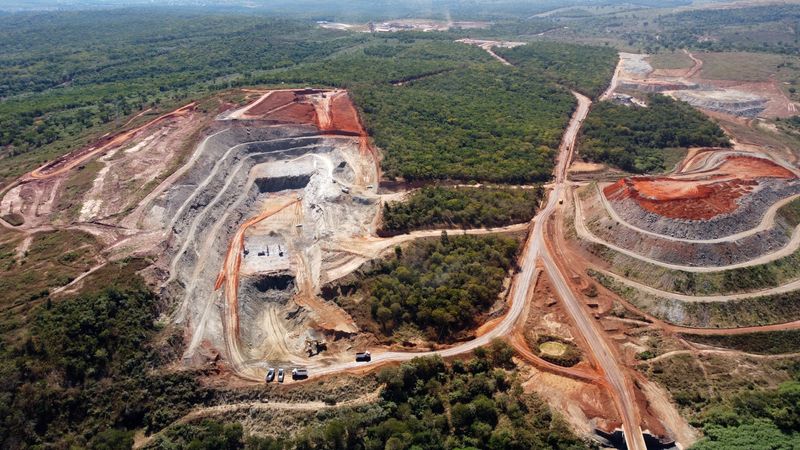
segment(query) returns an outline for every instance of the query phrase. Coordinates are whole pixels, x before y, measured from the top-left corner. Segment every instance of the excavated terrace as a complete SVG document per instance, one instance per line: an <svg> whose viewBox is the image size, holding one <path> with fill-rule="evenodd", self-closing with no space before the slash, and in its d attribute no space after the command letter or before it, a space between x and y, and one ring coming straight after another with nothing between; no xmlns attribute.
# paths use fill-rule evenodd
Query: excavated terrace
<svg viewBox="0 0 800 450"><path fill-rule="evenodd" d="M178 181L152 202L142 220L149 229L165 229L169 234L164 255L157 265L168 275L162 292L181 303L173 319L187 326L191 339L183 359L189 364L199 364L221 352L232 365L249 373L268 364L309 362L305 352L307 340L324 340L326 333L352 333L356 329L345 312L317 297L319 286L327 280L327 252L320 245L369 235L381 201L374 192L377 176L373 153L364 151L363 136L351 129L359 122L346 94L340 91L305 90L301 91L271 91L247 107L220 115L196 150L189 167ZM238 289L222 281L232 277Z"/></svg>
<svg viewBox="0 0 800 450"><path fill-rule="evenodd" d="M774 218L773 226L729 241L695 242L647 234L631 228L613 219L605 208L598 190L592 188L589 198L576 204L582 209L581 218L591 233L604 241L647 258L670 264L704 267L717 267L743 263L775 252L789 245L795 229L780 215Z"/></svg>
<svg viewBox="0 0 800 450"><path fill-rule="evenodd" d="M769 159L751 156L741 156L734 153L717 156L707 151L702 168L682 167L685 172L666 177L636 177L624 178L603 188L603 194L614 211L622 220L636 227L669 237L698 240L721 238L745 231L756 226L769 208L778 201L800 193L800 181L794 173Z"/></svg>

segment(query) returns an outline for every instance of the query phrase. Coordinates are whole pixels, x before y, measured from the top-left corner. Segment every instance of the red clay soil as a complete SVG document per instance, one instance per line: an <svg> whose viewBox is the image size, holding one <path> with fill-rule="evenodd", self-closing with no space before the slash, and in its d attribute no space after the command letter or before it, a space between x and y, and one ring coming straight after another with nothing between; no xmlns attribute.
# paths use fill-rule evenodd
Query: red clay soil
<svg viewBox="0 0 800 450"><path fill-rule="evenodd" d="M295 101L296 95L294 91L287 90L285 91L271 91L271 93L265 97L264 97L247 110L246 116L260 116L266 114L275 109L289 104Z"/></svg>
<svg viewBox="0 0 800 450"><path fill-rule="evenodd" d="M271 120L279 123L300 124L312 124L318 127L321 131L359 136L366 135L361 123L357 112L348 94L343 91L297 90L277 90L271 92L248 109L241 117L249 119Z"/></svg>
<svg viewBox="0 0 800 450"><path fill-rule="evenodd" d="M268 120L273 120L281 123L300 124L314 124L316 121L316 114L314 106L309 103L302 102L296 102L287 105L263 117Z"/></svg>
<svg viewBox="0 0 800 450"><path fill-rule="evenodd" d="M694 220L707 220L722 214L734 211L737 207L736 199L752 191L758 184L758 179L771 178L794 179L795 175L787 169L765 159L745 156L729 157L719 166L713 170L695 176L653 177L632 177L622 179L604 189L604 195L611 201L631 198L646 210L668 218Z"/></svg>
<svg viewBox="0 0 800 450"><path fill-rule="evenodd" d="M361 125L358 114L348 94L341 94L335 96L332 100L331 108L332 128L336 130L359 135L364 135L365 133Z"/></svg>

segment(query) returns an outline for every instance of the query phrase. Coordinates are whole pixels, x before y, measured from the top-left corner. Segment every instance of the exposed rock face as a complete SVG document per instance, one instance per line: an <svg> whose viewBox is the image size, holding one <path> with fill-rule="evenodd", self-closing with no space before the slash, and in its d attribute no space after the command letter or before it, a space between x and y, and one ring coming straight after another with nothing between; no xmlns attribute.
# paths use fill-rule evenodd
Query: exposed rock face
<svg viewBox="0 0 800 450"><path fill-rule="evenodd" d="M686 239L717 239L744 231L755 227L761 220L767 209L777 202L792 195L800 194L800 182L796 180L762 180L756 190L735 200L737 207L732 211L714 216L708 219L694 220L669 218L644 209L633 197L619 197L610 202L618 215L625 221L637 227L663 235Z"/></svg>
<svg viewBox="0 0 800 450"><path fill-rule="evenodd" d="M699 90L697 91L679 91L672 94L677 98L686 102L693 106L713 111L725 113L738 116L752 118L756 117L766 109L767 99L744 92L732 90Z"/></svg>
<svg viewBox="0 0 800 450"><path fill-rule="evenodd" d="M710 243L696 243L672 240L658 237L639 232L617 222L608 215L599 199L595 198L591 203L583 202L586 225L594 235L610 243L649 258L671 264L698 266L725 266L744 262L775 251L788 244L793 228L781 218L777 218L774 227L730 242ZM683 226L679 223L674 223L675 229Z"/></svg>
<svg viewBox="0 0 800 450"><path fill-rule="evenodd" d="M648 93L658 93L670 91L698 89L699 86L695 83L672 82L662 81L642 81L640 82L624 81L619 83L619 88L633 90Z"/></svg>

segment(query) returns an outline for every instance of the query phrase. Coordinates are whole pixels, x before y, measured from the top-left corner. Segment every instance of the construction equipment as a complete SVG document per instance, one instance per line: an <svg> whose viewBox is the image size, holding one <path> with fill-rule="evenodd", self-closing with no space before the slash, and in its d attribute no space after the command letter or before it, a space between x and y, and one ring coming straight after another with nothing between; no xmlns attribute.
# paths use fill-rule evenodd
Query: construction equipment
<svg viewBox="0 0 800 450"><path fill-rule="evenodd" d="M327 350L327 346L326 342L315 339L306 338L305 343L305 351L308 353L309 357L314 356L319 354L323 351Z"/></svg>

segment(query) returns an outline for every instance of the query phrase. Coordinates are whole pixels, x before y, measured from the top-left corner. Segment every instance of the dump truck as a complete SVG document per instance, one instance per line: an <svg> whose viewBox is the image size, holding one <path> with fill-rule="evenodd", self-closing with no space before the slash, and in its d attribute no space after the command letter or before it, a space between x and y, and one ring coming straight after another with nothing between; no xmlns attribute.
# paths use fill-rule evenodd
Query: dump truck
<svg viewBox="0 0 800 450"><path fill-rule="evenodd" d="M355 358L356 362L367 362L371 361L371 355L369 351L364 351L366 352L360 352L356 353L356 357Z"/></svg>

